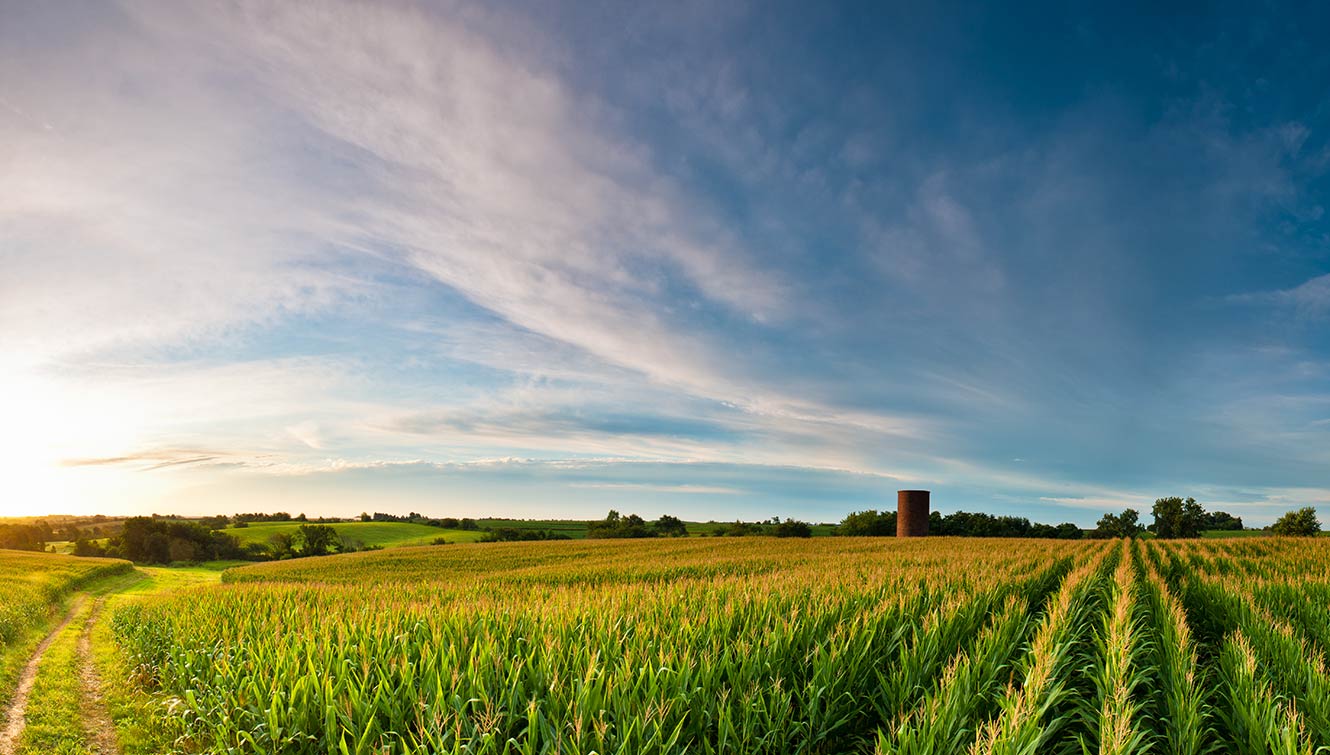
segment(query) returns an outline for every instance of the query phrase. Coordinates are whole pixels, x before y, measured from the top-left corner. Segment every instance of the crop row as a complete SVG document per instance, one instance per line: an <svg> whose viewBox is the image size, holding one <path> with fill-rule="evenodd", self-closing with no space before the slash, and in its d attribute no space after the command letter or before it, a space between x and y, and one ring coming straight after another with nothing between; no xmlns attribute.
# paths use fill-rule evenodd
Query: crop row
<svg viewBox="0 0 1330 755"><path fill-rule="evenodd" d="M918 541L607 543L553 543L410 550L251 567L228 574L229 585L124 608L114 617L118 642L154 688L186 751L242 753L883 753L1099 753L1309 752L1330 742L1330 691L1323 663L1330 614L1295 598L1299 590L1326 591L1323 545L1278 541L1169 545L1135 542L979 541L938 538Z"/></svg>

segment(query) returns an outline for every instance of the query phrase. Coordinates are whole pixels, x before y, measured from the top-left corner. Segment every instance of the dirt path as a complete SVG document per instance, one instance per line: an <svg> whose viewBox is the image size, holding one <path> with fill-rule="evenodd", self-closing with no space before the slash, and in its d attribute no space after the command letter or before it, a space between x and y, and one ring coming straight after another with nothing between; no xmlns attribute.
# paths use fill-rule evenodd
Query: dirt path
<svg viewBox="0 0 1330 755"><path fill-rule="evenodd" d="M97 755L119 755L120 750L115 728L103 699L101 684L92 655L92 633L107 598L101 597L94 605L79 639L77 650L82 688L81 708L89 744Z"/></svg>
<svg viewBox="0 0 1330 755"><path fill-rule="evenodd" d="M73 603L61 623L48 634L38 646L24 668L14 695L6 715L6 725L4 731L0 733L0 755L11 755L15 753L26 722L26 711L28 699L36 679L39 664L46 651L56 638L70 623L83 603L83 597L79 596Z"/></svg>

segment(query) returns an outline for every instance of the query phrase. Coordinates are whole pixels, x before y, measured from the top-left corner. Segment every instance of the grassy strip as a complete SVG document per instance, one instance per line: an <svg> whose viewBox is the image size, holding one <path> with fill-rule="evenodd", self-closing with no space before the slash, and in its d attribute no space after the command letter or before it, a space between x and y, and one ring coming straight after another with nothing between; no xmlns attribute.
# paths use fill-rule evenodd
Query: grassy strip
<svg viewBox="0 0 1330 755"><path fill-rule="evenodd" d="M77 643L91 612L91 602L85 600L72 621L60 633L48 648L38 666L38 672L28 704L25 727L17 751L18 755L88 755L92 752L86 745L81 712L81 683L78 666Z"/></svg>
<svg viewBox="0 0 1330 755"><path fill-rule="evenodd" d="M16 635L10 643L0 644L0 725L8 723L3 712L7 711L20 677L30 658L38 646L59 620L58 615L53 614L37 624L28 626Z"/></svg>
<svg viewBox="0 0 1330 755"><path fill-rule="evenodd" d="M164 703L141 688L134 664L118 649L112 634L111 618L116 608L144 597L175 592L220 581L220 570L206 566L189 568L141 568L134 580L117 586L109 597L91 634L93 659L102 683L103 699L115 724L123 755L159 755L166 753L198 751L184 735L180 722L170 717L170 700Z"/></svg>

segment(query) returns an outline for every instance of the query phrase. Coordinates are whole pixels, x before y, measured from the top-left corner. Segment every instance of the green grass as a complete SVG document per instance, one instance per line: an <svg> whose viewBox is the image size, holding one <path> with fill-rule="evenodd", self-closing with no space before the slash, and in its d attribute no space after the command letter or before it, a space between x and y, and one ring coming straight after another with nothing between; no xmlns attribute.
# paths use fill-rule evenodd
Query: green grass
<svg viewBox="0 0 1330 755"><path fill-rule="evenodd" d="M88 559L35 552L0 550L0 704L7 704L20 672L32 651L53 624L55 615L65 603L65 597L74 590L88 585L105 576L126 573L133 568L128 562L105 559Z"/></svg>
<svg viewBox="0 0 1330 755"><path fill-rule="evenodd" d="M42 657L29 702L26 718L26 725L17 750L18 755L84 755L91 752L85 741L80 708L81 690L77 652L77 642L89 619L93 602L85 599L73 619L59 634Z"/></svg>
<svg viewBox="0 0 1330 755"><path fill-rule="evenodd" d="M218 585L223 570L244 562L210 562L186 567L139 567L132 579L122 584L109 596L99 621L92 630L92 655L102 681L104 700L116 727L123 755L157 755L191 745L178 723L163 715L163 703L137 684L141 679L136 674L135 665L124 656L114 642L110 618L118 608L160 595L173 594Z"/></svg>
<svg viewBox="0 0 1330 755"><path fill-rule="evenodd" d="M343 522L330 525L345 539L355 541L367 547L390 547L427 545L441 537L451 543L475 542L486 534L478 531L451 530L404 522ZM242 528L230 527L224 531L237 537L242 545L255 542L266 544L271 537L282 532L293 536L304 522L276 522L272 523L254 523Z"/></svg>
<svg viewBox="0 0 1330 755"><path fill-rule="evenodd" d="M1260 530L1211 530L1200 533L1203 538L1212 539L1238 538L1261 537L1267 537L1270 533Z"/></svg>
<svg viewBox="0 0 1330 755"><path fill-rule="evenodd" d="M521 531L534 530L546 530L565 535L573 539L585 539L589 522L582 520L541 520L519 519L481 519L476 521L480 527L490 529L508 528Z"/></svg>

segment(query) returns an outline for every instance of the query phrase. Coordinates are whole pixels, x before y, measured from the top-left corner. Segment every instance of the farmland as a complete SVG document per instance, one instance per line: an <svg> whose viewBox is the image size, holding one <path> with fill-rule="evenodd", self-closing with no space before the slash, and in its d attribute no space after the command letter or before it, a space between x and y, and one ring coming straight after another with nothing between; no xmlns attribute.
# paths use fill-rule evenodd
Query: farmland
<svg viewBox="0 0 1330 755"><path fill-rule="evenodd" d="M45 554L3 550L0 554L0 653L7 653L8 649L31 628L50 616L60 599L74 590L98 578L128 572L132 567L128 562L100 559L83 559Z"/></svg>
<svg viewBox="0 0 1330 755"><path fill-rule="evenodd" d="M38 647L66 597L75 591L116 576L130 574L133 566L127 562L102 559L81 559L57 555L0 550L0 706L5 710L26 705L24 682L31 683L30 657ZM10 731L0 729L0 752L9 745Z"/></svg>
<svg viewBox="0 0 1330 755"><path fill-rule="evenodd" d="M404 549L249 566L225 572L221 586L129 605L115 613L112 626L124 662L139 667L163 714L162 730L187 751L253 753L914 753L1169 752L1302 753L1330 743L1330 679L1322 662L1330 642L1330 598L1324 541L1271 538L1179 542L918 539L706 539L630 542L574 541Z"/></svg>
<svg viewBox="0 0 1330 755"><path fill-rule="evenodd" d="M387 547L427 545L440 537L450 543L476 542L486 533L476 531L452 530L404 522L339 522L330 524L343 539L356 542L365 547ZM270 538L278 534L295 535L303 521L253 523L243 527L229 527L224 530L227 534L234 535L242 545L250 543L267 543Z"/></svg>

